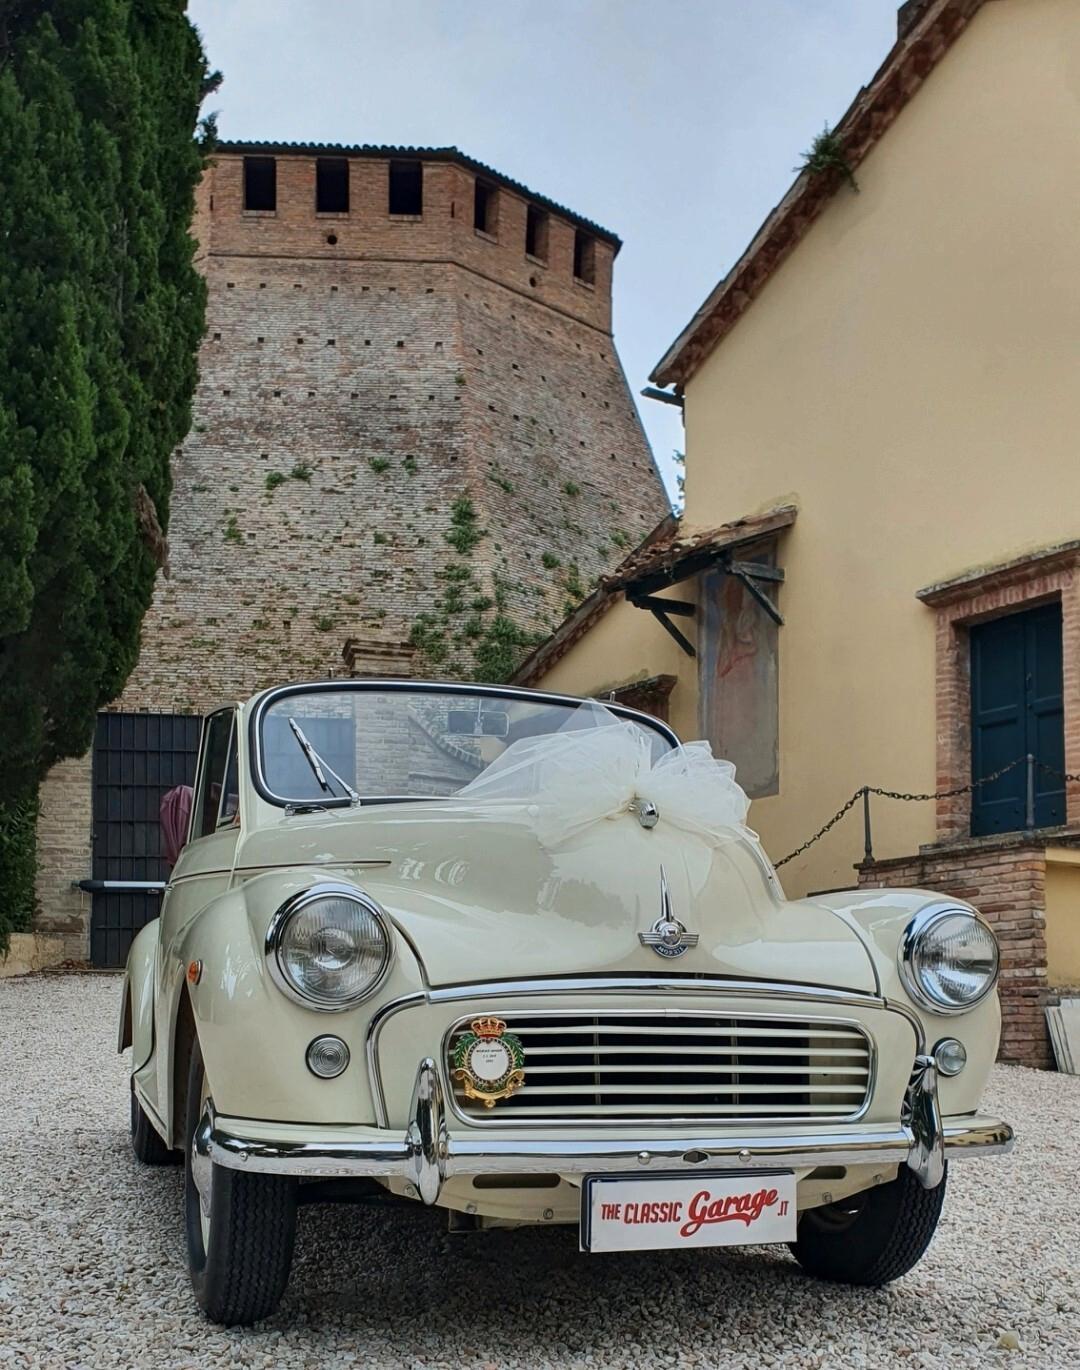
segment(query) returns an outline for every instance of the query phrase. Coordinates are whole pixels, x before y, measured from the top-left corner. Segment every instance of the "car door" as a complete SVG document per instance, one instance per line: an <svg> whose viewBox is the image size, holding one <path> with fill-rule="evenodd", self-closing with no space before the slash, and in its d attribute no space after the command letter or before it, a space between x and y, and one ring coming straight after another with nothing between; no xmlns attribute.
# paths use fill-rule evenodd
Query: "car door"
<svg viewBox="0 0 1080 1370"><path fill-rule="evenodd" d="M211 713L203 724L188 839L177 859L163 897L156 969L155 1042L171 1043L179 997L187 968L180 960L178 945L185 930L213 899L230 887L240 831L239 778L239 714L235 706ZM167 1117L172 1079L154 1081L163 1117ZM155 1052L156 1066L168 1059L168 1054ZM141 1081L149 1094L150 1082Z"/></svg>

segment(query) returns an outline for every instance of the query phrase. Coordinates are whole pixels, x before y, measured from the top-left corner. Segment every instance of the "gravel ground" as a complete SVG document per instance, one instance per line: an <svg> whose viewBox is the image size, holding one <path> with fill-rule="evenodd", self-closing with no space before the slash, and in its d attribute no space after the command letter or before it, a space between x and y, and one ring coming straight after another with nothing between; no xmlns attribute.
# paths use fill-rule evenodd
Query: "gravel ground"
<svg viewBox="0 0 1080 1370"><path fill-rule="evenodd" d="M1077 1366L1080 1362L1080 1203L1080 1079L1007 1067L997 1068L985 1104L1013 1121L1021 1135L1012 1157L955 1165L938 1237L917 1270L886 1290L861 1292L808 1281L784 1249L586 1257L568 1230L478 1235L446 1242L441 1215L417 1209L389 1214L325 1206L301 1209L297 1257L290 1289L276 1317L256 1329L229 1331L206 1324L192 1301L184 1261L178 1171L143 1169L132 1158L127 1135L127 1063L114 1054L118 977L70 976L0 981L0 1366L296 1367L345 1365L506 1369L513 1367L848 1367Z"/></svg>

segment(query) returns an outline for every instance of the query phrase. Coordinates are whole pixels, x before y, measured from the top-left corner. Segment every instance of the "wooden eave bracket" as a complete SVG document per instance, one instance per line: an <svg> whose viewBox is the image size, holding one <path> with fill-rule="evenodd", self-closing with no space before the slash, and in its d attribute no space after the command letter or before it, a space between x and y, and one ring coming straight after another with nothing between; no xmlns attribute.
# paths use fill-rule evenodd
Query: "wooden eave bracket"
<svg viewBox="0 0 1080 1370"><path fill-rule="evenodd" d="M663 598L652 592L684 581L706 567L713 566L740 581L751 596L778 626L784 626L784 618L775 604L759 583L776 584L786 580L783 569L754 562L741 561L724 552L695 557L669 572L642 578L635 587L627 587L627 598L632 605L649 611L689 657L696 658L695 647L670 619L671 615L693 618L696 614L696 606L688 601Z"/></svg>
<svg viewBox="0 0 1080 1370"><path fill-rule="evenodd" d="M692 658L696 658L696 651L692 643L670 619L670 614L694 618L697 608L691 603L683 601L665 599L649 595L642 596L631 598L630 602L636 607L648 609L657 621L669 634L686 654Z"/></svg>
<svg viewBox="0 0 1080 1370"><path fill-rule="evenodd" d="M731 560L722 562L723 569L742 583L748 592L778 626L784 626L784 619L778 608L756 582L761 581L776 583L782 583L785 577L782 569L759 564Z"/></svg>

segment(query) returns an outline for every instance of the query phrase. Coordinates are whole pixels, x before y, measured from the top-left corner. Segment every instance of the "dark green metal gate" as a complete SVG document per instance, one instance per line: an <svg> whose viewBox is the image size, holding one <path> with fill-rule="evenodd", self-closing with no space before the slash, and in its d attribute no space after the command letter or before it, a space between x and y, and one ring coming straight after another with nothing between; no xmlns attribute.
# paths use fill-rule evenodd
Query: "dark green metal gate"
<svg viewBox="0 0 1080 1370"><path fill-rule="evenodd" d="M93 756L93 841L92 880L84 886L92 891L90 948L92 965L103 967L123 966L134 935L160 911L160 889L169 874L162 855L159 809L162 796L177 784L193 784L202 718L188 715L102 713L98 717Z"/></svg>

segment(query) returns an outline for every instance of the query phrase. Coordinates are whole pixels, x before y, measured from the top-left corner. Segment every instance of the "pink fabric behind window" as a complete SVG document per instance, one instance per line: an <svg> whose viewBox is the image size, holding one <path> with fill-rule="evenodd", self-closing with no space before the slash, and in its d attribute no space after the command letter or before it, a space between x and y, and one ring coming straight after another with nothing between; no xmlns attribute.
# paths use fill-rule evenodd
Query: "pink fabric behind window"
<svg viewBox="0 0 1080 1370"><path fill-rule="evenodd" d="M188 785L180 785L169 790L162 797L159 810L163 841L163 857L171 869L186 842L193 800L193 788Z"/></svg>

